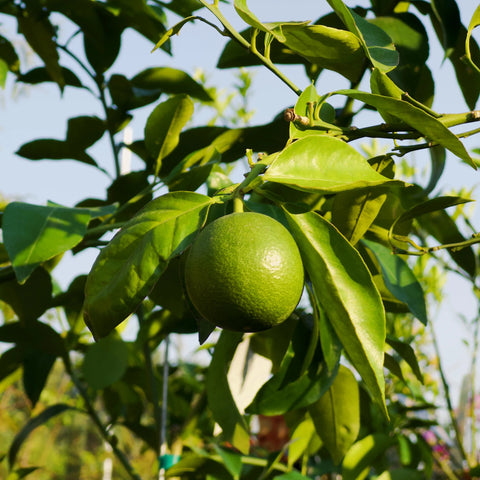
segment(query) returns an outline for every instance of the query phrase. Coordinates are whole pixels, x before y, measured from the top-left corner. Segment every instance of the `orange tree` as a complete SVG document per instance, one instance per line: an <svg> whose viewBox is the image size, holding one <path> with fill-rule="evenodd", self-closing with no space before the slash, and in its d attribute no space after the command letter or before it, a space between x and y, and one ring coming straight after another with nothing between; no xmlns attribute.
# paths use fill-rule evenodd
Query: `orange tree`
<svg viewBox="0 0 480 480"><path fill-rule="evenodd" d="M442 269L455 271L475 285L478 233L467 235L444 209L465 204L470 198L434 193L448 156L471 167L473 176L478 166L462 141L479 130L467 125L480 119L475 107L480 91L480 53L471 33L480 21L478 7L468 25L462 25L456 1L375 1L365 7L352 7L339 0L327 0L330 12L312 22L261 22L242 0L233 1L235 11L247 27L239 33L224 16L225 2L181 1L3 0L0 12L18 23L18 31L43 62L40 67L25 72L10 39L0 38L0 79L13 75L17 83L55 82L61 88L87 88L99 102L104 114L69 118L65 139L36 139L19 147L18 155L28 159L73 159L106 172L105 159L94 159L88 149L105 136L111 145L115 176L102 198L88 198L73 207L10 202L3 208L0 283L0 296L6 312L0 329L2 389L21 375L25 394L33 408L39 401L53 366L60 364L73 383L69 397L57 402L54 395L16 433L1 458L14 479L40 474L35 465L18 464L20 451L38 426L67 413L86 414L121 468L122 478L141 478L121 433L125 428L160 459L150 470L152 477L224 479L297 479L340 474L346 479L431 478L440 468L449 479L478 473L476 454L465 448L449 402L454 437L449 459L429 444L428 428L436 423L434 405L426 402L415 334L428 322L421 264L413 274L414 259L432 257ZM195 310L185 290L185 259L198 233L214 221L233 212L256 212L280 223L298 249L304 269L303 300L284 322L259 332L218 330ZM145 69L130 77L112 71L125 29L132 28L168 54L172 37L191 21L203 22L226 40L217 68L263 66L298 95L296 105L277 104L282 113L267 124L234 128L222 125L191 126L194 105L209 104L214 94L181 70L161 66ZM425 62L430 54L426 24L430 22L459 81L451 93L463 98L469 110L461 114L432 111L435 79ZM208 365L158 365L153 352L173 334L196 334L212 358ZM55 267L65 252L77 253L94 247L101 250L88 275L79 275L64 292L54 286ZM242 377L248 378L260 356L271 368L247 405L242 406L227 377L230 366L243 362ZM430 153L431 167L426 187L395 173L396 161L417 152ZM143 137L125 146L119 137L138 108L151 106ZM60 44L55 20L68 18L83 41L83 52L75 51L70 41ZM255 277L258 256L247 232L239 235L254 260L247 271L234 272L227 290L238 288L244 277ZM319 80L326 69L347 79L352 88L322 92ZM142 160L142 170L121 174L119 150L123 145ZM297 87L282 71L281 64L303 65L306 74L304 84ZM247 295L277 302L275 280L268 276L268 293L258 283ZM360 151L358 140L379 139L388 147L383 153ZM164 12L172 12L185 18L168 30ZM241 181L229 175L233 165L244 166L248 163ZM121 338L126 322L136 331L134 341ZM197 273L196 284L213 282L211 276ZM209 290L209 303L225 301ZM61 65L66 56L74 60L72 69ZM55 321L52 310L66 318L66 324Z"/></svg>

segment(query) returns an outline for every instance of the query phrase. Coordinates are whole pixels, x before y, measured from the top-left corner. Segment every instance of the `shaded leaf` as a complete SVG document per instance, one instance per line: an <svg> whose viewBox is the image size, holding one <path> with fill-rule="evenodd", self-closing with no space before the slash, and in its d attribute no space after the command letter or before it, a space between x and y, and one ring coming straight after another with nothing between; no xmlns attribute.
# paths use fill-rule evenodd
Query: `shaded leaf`
<svg viewBox="0 0 480 480"><path fill-rule="evenodd" d="M16 73L18 73L20 68L20 61L18 56L11 42L6 38L0 35L0 59L2 59L6 66L9 71Z"/></svg>
<svg viewBox="0 0 480 480"><path fill-rule="evenodd" d="M91 146L102 137L106 129L105 122L96 116L79 116L68 120L67 132L66 137L66 142L75 149L85 149Z"/></svg>
<svg viewBox="0 0 480 480"><path fill-rule="evenodd" d="M46 383L48 376L55 361L56 356L49 353L36 350L30 350L32 351L25 352L23 358L23 383L25 391L33 407L35 406Z"/></svg>
<svg viewBox="0 0 480 480"><path fill-rule="evenodd" d="M474 61L472 57L471 47L470 42L471 44L471 37L473 29L480 25L480 4L476 9L473 15L469 25L465 41L465 56L470 65L478 72L480 73L480 68Z"/></svg>
<svg viewBox="0 0 480 480"><path fill-rule="evenodd" d="M54 81L50 76L46 68L44 67L37 67L32 69L25 73L21 74L17 77L17 81L30 84L37 84L45 82L49 82ZM61 67L62 74L65 82L65 85L80 88L84 87L81 82L74 72L69 69L65 67Z"/></svg>
<svg viewBox="0 0 480 480"><path fill-rule="evenodd" d="M413 348L409 343L403 342L388 335L387 336L386 341L397 353L410 367L412 371L419 381L423 383L423 375L420 369L417 358L415 352Z"/></svg>
<svg viewBox="0 0 480 480"><path fill-rule="evenodd" d="M427 313L424 293L421 285L408 265L406 261L381 244L366 240L363 242L372 250L378 261L381 267L385 284L390 292L399 300L407 305L412 313L425 325L427 324Z"/></svg>
<svg viewBox="0 0 480 480"><path fill-rule="evenodd" d="M23 284L19 284L15 279L0 283L0 299L8 304L14 311L20 321L28 323L37 319L51 306L52 294L52 282L50 276L44 268L39 268L34 270L30 277Z"/></svg>
<svg viewBox="0 0 480 480"><path fill-rule="evenodd" d="M17 456L22 445L34 429L44 424L52 418L68 410L76 410L75 408L65 404L56 404L46 408L38 415L30 419L28 422L16 436L11 444L8 454L8 461L11 468L15 463Z"/></svg>
<svg viewBox="0 0 480 480"><path fill-rule="evenodd" d="M206 382L207 394L209 407L213 414L215 421L219 424L223 431L224 438L242 453L248 454L250 446L250 436L247 425L236 405L229 386L227 378L228 368L237 347L242 337L242 333L222 331L216 346L208 371Z"/></svg>
<svg viewBox="0 0 480 480"><path fill-rule="evenodd" d="M347 354L353 365L362 377L373 399L388 418L385 403L383 368L383 352L385 340L385 315L380 295L366 266L359 254L333 226L318 214L311 212L303 214L286 214L289 226L301 252L305 267L312 281L315 292Z"/></svg>
<svg viewBox="0 0 480 480"><path fill-rule="evenodd" d="M101 339L97 342L89 345L84 357L82 367L82 373L90 387L94 389L102 389L113 384L121 378L127 369L128 363L128 346L119 336L111 335Z"/></svg>
<svg viewBox="0 0 480 480"><path fill-rule="evenodd" d="M46 324L38 321L33 321L26 325L20 322L8 322L0 327L0 342L9 343L14 343L24 351L30 351L35 350L47 353L59 357L65 357L67 353L63 339L53 328Z"/></svg>
<svg viewBox="0 0 480 480"><path fill-rule="evenodd" d="M182 252L192 240L195 233L203 224L210 206L215 202L210 197L190 192L174 192L157 198L150 202L118 232L109 244L101 252L93 266L86 283L85 322L97 339L106 335L134 311L151 290L171 259Z"/></svg>
<svg viewBox="0 0 480 480"><path fill-rule="evenodd" d="M359 389L357 381L352 372L342 365L341 365L337 375L333 383L325 394L316 402L307 408L311 416L318 434L332 457L335 464L339 464L348 450L355 441L359 433L360 427L360 412Z"/></svg>
<svg viewBox="0 0 480 480"><path fill-rule="evenodd" d="M86 164L98 167L98 166L94 159L82 149L77 148L62 140L50 139L39 139L23 144L20 148L16 153L16 154L28 159L33 160L54 159L52 160L69 159L76 160Z"/></svg>
<svg viewBox="0 0 480 480"><path fill-rule="evenodd" d="M65 83L61 66L59 64L59 57L54 39L56 35L55 29L46 16L42 14L37 17L33 10L27 10L23 9L21 14L17 17L19 31L23 34L28 43L44 62L46 69L52 80L58 84L61 90L63 90Z"/></svg>
<svg viewBox="0 0 480 480"><path fill-rule="evenodd" d="M291 144L278 154L274 154L273 160L264 176L265 180L288 185L300 190L324 193L332 193L382 185L400 183L391 180L381 175L372 168L361 154L348 144L336 138L328 136L307 136Z"/></svg>

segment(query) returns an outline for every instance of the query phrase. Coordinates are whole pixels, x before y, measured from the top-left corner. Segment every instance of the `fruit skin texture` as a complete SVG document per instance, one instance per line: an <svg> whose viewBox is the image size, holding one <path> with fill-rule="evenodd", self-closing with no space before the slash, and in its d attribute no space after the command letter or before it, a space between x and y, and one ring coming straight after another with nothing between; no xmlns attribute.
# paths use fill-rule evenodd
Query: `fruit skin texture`
<svg viewBox="0 0 480 480"><path fill-rule="evenodd" d="M286 320L294 310L299 301L303 290L304 274L303 266L298 247L287 229L281 224L269 216L252 212L228 214L207 225L197 236L187 256L185 267L185 282L188 295L192 303L202 317L215 325L228 330L251 332L268 329Z"/></svg>

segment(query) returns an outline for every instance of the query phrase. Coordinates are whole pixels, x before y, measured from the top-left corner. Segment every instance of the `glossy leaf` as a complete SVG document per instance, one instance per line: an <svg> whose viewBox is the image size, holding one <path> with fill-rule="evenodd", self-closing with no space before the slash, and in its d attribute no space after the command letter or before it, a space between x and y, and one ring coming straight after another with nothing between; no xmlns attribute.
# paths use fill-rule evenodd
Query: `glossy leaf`
<svg viewBox="0 0 480 480"><path fill-rule="evenodd" d="M364 243L372 250L378 261L381 267L385 284L390 292L399 300L407 305L412 313L425 325L427 324L427 313L424 293L421 285L410 268L405 260L397 255L394 255L392 251L386 247L378 243L364 240Z"/></svg>
<svg viewBox="0 0 480 480"><path fill-rule="evenodd" d="M128 363L128 348L126 343L119 337L112 335L98 341L98 342L89 345L83 360L82 371L83 375L89 386L95 389L102 389L113 384L121 378L127 369Z"/></svg>
<svg viewBox="0 0 480 480"><path fill-rule="evenodd" d="M339 73L348 79L352 82L358 81L364 70L365 57L361 42L356 35L348 31L336 29L322 25L290 25L286 24L280 27L285 38L284 44L294 52L316 65Z"/></svg>
<svg viewBox="0 0 480 480"><path fill-rule="evenodd" d="M37 268L32 274L23 284L19 284L15 279L0 283L0 300L4 301L13 309L20 321L28 323L37 319L51 306L52 294L52 283L50 275L42 268Z"/></svg>
<svg viewBox="0 0 480 480"><path fill-rule="evenodd" d="M366 436L354 444L347 453L343 461L342 468L343 480L362 480L367 477L372 463L390 447L395 441L393 438L381 433Z"/></svg>
<svg viewBox="0 0 480 480"><path fill-rule="evenodd" d="M398 183L387 178L378 173L372 168L361 154L348 144L336 138L328 136L307 136L291 144L275 156L264 176L266 180L287 185L300 190L323 193L325 194L376 186Z"/></svg>
<svg viewBox="0 0 480 480"><path fill-rule="evenodd" d="M174 94L185 94L203 101L208 102L213 100L209 93L205 89L205 88L184 71L168 67L153 67L142 71L131 79L131 83L134 88L145 90L158 90L163 93Z"/></svg>
<svg viewBox="0 0 480 480"><path fill-rule="evenodd" d="M360 410L359 389L357 381L352 372L342 365L341 365L337 375L333 383L325 394L316 402L308 408L318 434L332 457L334 463L338 465L344 457L348 450L355 441L359 433L360 427Z"/></svg>
<svg viewBox="0 0 480 480"><path fill-rule="evenodd" d="M8 454L8 461L11 468L15 464L17 456L22 445L34 429L44 424L52 418L68 410L76 410L75 408L65 404L55 404L48 407L35 417L31 418L15 437L10 446Z"/></svg>
<svg viewBox="0 0 480 480"><path fill-rule="evenodd" d="M423 135L430 140L436 142L449 150L457 156L476 169L476 166L461 141L452 132L436 119L422 110L407 102L393 98L383 96L354 90L340 90L335 93L346 95L357 100L361 101L378 109L388 111L393 115L417 130Z"/></svg>
<svg viewBox="0 0 480 480"><path fill-rule="evenodd" d="M391 39L384 30L365 19L346 6L341 0L327 0L330 5L341 19L349 31L355 34L361 40L365 53L370 60L373 66L384 72L391 71L398 63L399 58Z"/></svg>
<svg viewBox="0 0 480 480"><path fill-rule="evenodd" d="M223 331L215 347L215 350L208 371L206 383L208 402L214 418L222 429L225 440L229 442L242 453L248 454L250 447L250 436L247 425L236 405L229 386L227 378L228 369L236 349L242 337L241 333Z"/></svg>
<svg viewBox="0 0 480 480"><path fill-rule="evenodd" d="M383 352L385 341L385 316L382 301L367 267L358 253L338 231L335 227L318 214L311 212L295 215L287 213L288 224L301 252L305 267L311 279L315 292L347 354L353 365L362 377L373 399L386 415L383 369Z"/></svg>
<svg viewBox="0 0 480 480"><path fill-rule="evenodd" d="M150 154L155 160L154 174L157 175L161 168L162 160L175 149L179 142L179 136L181 131L193 113L193 104L189 97L185 95L177 95L158 105L153 111L148 118L145 127L145 144Z"/></svg>
<svg viewBox="0 0 480 480"><path fill-rule="evenodd" d="M190 192L175 192L156 198L148 204L122 228L97 258L88 277L86 286L85 319L87 325L97 339L106 335L134 311L151 290L166 267L170 259L180 254L192 240L194 234L203 224L209 209L214 200L206 196Z"/></svg>
<svg viewBox="0 0 480 480"><path fill-rule="evenodd" d="M47 71L50 76L59 86L63 90L65 83L61 66L59 64L59 57L54 39L55 35L55 30L53 26L50 22L47 16L37 16L31 11L27 13L25 10L22 14L17 17L19 31L23 34L28 43L44 62Z"/></svg>
<svg viewBox="0 0 480 480"><path fill-rule="evenodd" d="M88 209L80 209L57 206L41 206L18 202L12 202L6 206L3 218L4 243L7 250L19 282L24 283L36 268L42 263L72 248L80 242L85 234L92 215Z"/></svg>
<svg viewBox="0 0 480 480"><path fill-rule="evenodd" d="M256 16L249 10L246 0L234 0L234 6L237 13L247 24L259 30L266 30L266 26L260 22Z"/></svg>

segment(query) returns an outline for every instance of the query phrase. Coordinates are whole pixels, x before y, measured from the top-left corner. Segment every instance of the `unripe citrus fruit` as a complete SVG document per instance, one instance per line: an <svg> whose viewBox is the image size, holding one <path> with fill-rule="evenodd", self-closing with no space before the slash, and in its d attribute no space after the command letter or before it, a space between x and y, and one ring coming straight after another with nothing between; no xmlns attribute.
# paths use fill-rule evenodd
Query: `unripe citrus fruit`
<svg viewBox="0 0 480 480"><path fill-rule="evenodd" d="M185 282L188 295L192 303L202 317L219 327L231 330L249 332L264 330L274 326L286 320L297 306L303 290L304 273L303 266L297 245L288 231L284 226L269 216L252 212L245 212L223 216L209 224L198 234L187 256L185 267Z"/></svg>

